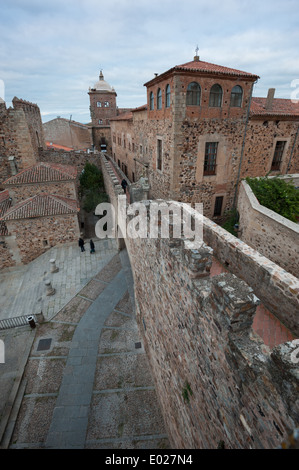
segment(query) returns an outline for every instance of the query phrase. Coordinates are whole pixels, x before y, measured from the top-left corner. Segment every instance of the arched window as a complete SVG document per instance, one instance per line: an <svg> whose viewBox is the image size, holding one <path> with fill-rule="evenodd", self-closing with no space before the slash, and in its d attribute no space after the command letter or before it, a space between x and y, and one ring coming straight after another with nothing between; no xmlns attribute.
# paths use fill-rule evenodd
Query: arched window
<svg viewBox="0 0 299 470"><path fill-rule="evenodd" d="M217 84L216 84L211 87L210 93L209 106L212 107L221 107L222 101L222 94L223 94L221 86Z"/></svg>
<svg viewBox="0 0 299 470"><path fill-rule="evenodd" d="M166 99L165 104L166 107L170 107L170 86L168 83L165 90Z"/></svg>
<svg viewBox="0 0 299 470"><path fill-rule="evenodd" d="M157 109L162 109L162 93L160 87L157 92Z"/></svg>
<svg viewBox="0 0 299 470"><path fill-rule="evenodd" d="M154 95L152 91L150 94L150 110L153 110L154 108Z"/></svg>
<svg viewBox="0 0 299 470"><path fill-rule="evenodd" d="M200 86L197 82L193 82L189 84L187 88L187 97L186 104L189 105L195 105L199 106L200 104L200 97L201 91Z"/></svg>
<svg viewBox="0 0 299 470"><path fill-rule="evenodd" d="M232 107L241 107L242 101L243 91L241 87L242 86L237 85L235 86L234 86L231 92L231 96L230 105Z"/></svg>

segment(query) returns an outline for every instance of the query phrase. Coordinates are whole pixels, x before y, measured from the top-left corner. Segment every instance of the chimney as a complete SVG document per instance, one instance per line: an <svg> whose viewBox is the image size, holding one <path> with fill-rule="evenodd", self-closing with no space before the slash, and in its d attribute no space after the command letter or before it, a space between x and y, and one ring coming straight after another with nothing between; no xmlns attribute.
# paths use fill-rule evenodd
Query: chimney
<svg viewBox="0 0 299 470"><path fill-rule="evenodd" d="M270 88L268 91L267 99L266 100L265 109L270 110L272 109L273 101L275 92L275 88Z"/></svg>

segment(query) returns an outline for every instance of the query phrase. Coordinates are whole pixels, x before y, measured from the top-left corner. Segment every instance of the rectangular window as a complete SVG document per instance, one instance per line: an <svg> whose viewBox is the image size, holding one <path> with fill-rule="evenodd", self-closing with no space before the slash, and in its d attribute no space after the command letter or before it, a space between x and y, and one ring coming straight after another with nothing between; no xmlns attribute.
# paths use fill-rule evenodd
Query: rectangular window
<svg viewBox="0 0 299 470"><path fill-rule="evenodd" d="M222 212L223 198L223 196L218 196L215 198L214 215L215 216L221 216Z"/></svg>
<svg viewBox="0 0 299 470"><path fill-rule="evenodd" d="M216 160L217 154L218 142L207 142L205 148L204 170L204 175L214 175L216 172Z"/></svg>
<svg viewBox="0 0 299 470"><path fill-rule="evenodd" d="M279 170L280 168L284 150L286 142L287 141L277 141L272 162L271 169L272 171Z"/></svg>
<svg viewBox="0 0 299 470"><path fill-rule="evenodd" d="M157 139L157 169L162 170L162 141L161 139Z"/></svg>

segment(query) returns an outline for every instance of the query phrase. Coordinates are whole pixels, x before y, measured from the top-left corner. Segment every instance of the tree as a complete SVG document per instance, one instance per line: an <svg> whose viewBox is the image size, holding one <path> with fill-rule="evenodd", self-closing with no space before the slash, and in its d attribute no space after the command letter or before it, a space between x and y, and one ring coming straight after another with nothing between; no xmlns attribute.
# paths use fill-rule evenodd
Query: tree
<svg viewBox="0 0 299 470"><path fill-rule="evenodd" d="M87 162L84 167L79 179L80 183L79 193L83 201L83 208L86 212L90 212L94 211L97 205L103 202L108 202L108 197L106 193L105 194L104 182L102 173L96 165Z"/></svg>
<svg viewBox="0 0 299 470"><path fill-rule="evenodd" d="M103 177L102 173L97 166L91 163L87 162L84 167L79 179L80 179L80 185L83 190L89 190L93 188L100 188L104 189L104 184Z"/></svg>

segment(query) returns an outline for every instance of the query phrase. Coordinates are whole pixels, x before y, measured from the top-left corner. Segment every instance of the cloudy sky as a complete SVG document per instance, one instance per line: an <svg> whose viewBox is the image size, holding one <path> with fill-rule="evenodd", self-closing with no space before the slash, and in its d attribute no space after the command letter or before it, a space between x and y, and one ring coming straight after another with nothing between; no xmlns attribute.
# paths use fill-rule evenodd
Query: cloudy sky
<svg viewBox="0 0 299 470"><path fill-rule="evenodd" d="M146 92L144 83L154 77L154 73L161 73L172 67L192 60L198 44L200 60L255 73L261 77L255 86L254 96L266 96L269 87L276 88L276 98L290 98L299 87L299 0L93 0L0 0L0 93L9 107L14 96L39 104L44 122L59 116L85 123L90 121L88 88L98 80L99 72L103 68L104 78L116 89L118 107L136 107L146 103Z"/></svg>

